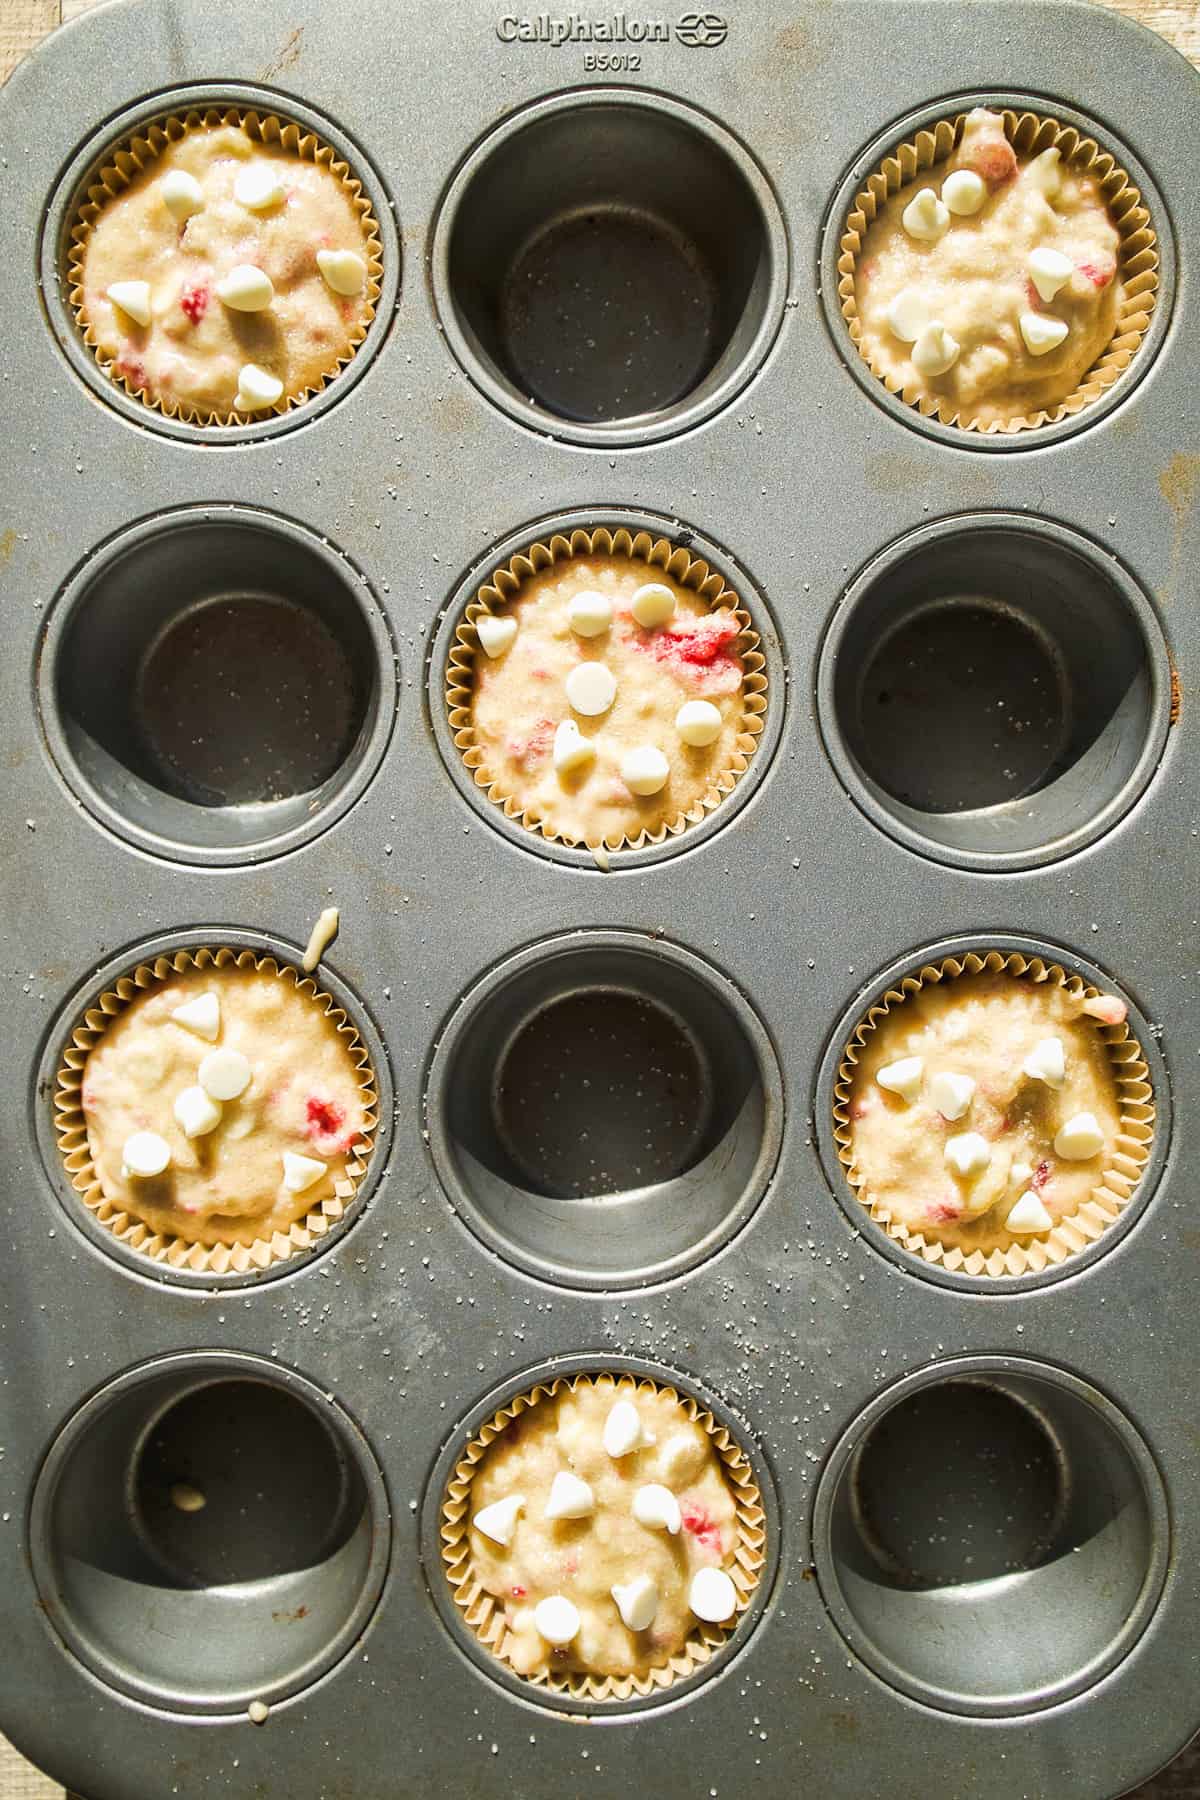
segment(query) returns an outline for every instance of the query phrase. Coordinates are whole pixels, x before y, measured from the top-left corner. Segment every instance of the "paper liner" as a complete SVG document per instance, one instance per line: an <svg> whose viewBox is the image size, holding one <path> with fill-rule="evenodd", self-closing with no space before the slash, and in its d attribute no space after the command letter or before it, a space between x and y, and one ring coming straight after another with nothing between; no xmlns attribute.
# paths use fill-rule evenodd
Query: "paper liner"
<svg viewBox="0 0 1200 1800"><path fill-rule="evenodd" d="M313 1249L347 1214L367 1170L377 1121L378 1098L369 1054L347 1013L314 980L272 955L246 950L204 947L170 952L134 968L94 1001L74 1031L57 1074L54 1097L55 1130L62 1159L74 1189L95 1220L123 1244L154 1261L178 1269L219 1276L259 1271ZM345 1175L335 1184L335 1192L286 1229L247 1244L236 1242L207 1245L156 1233L146 1222L106 1198L91 1157L82 1102L83 1075L87 1059L113 1019L133 1000L174 974L211 969L251 970L279 975L323 1008L343 1038L349 1057L358 1069L366 1112L363 1132L347 1157Z"/></svg>
<svg viewBox="0 0 1200 1800"><path fill-rule="evenodd" d="M487 768L484 750L475 743L472 714L474 663L478 645L474 626L479 617L513 601L525 581L556 563L587 555L609 555L633 558L667 572L679 585L692 588L714 608L727 607L742 626L737 645L743 668L743 719L732 762L692 806L653 828L645 827L634 836L611 832L590 849L615 851L656 845L698 823L730 793L747 767L763 728L767 703L766 661L750 615L716 569L663 537L654 538L648 531L578 529L533 543L495 570L463 612L448 659L445 699L455 742L475 780L506 816L549 841L578 845L582 840L564 835L548 821L530 816Z"/></svg>
<svg viewBox="0 0 1200 1800"><path fill-rule="evenodd" d="M1059 1264L1096 1241L1120 1215L1133 1194L1149 1157L1155 1113L1148 1067L1127 1022L1094 1028L1108 1050L1118 1092L1119 1126L1112 1164L1099 1178L1090 1196L1075 1213L1060 1219L1046 1236L987 1251L950 1247L892 1217L886 1206L871 1199L864 1176L854 1167L849 1101L851 1083L860 1048L881 1019L928 983L952 979L964 974L1002 974L1059 984L1074 997L1096 998L1101 991L1061 965L1018 953L984 950L926 965L903 978L874 1003L859 1024L841 1056L834 1088L834 1138L838 1155L857 1198L889 1236L909 1252L938 1267L971 1276L1012 1277L1035 1273Z"/></svg>
<svg viewBox="0 0 1200 1800"><path fill-rule="evenodd" d="M852 341L873 373L891 391L925 416L935 416L941 423L984 434L1013 433L1055 423L1075 415L1106 391L1129 366L1148 329L1159 287L1157 237L1139 190L1112 154L1074 128L1048 116L1005 109L1001 112L1006 136L1019 156L1030 157L1057 146L1063 162L1077 172L1095 176L1119 235L1118 262L1123 292L1111 341L1076 389L1053 408L1007 421L984 424L960 420L949 398L905 389L896 376L876 368L863 344L855 290L856 263L866 232L884 203L922 172L947 159L960 141L967 114L963 112L920 131L888 154L855 196L839 241L838 294Z"/></svg>
<svg viewBox="0 0 1200 1800"><path fill-rule="evenodd" d="M367 335L382 288L383 254L379 225L369 197L348 164L314 134L275 115L232 106L195 109L154 120L126 137L109 151L74 212L69 230L68 297L80 334L106 376L142 404L169 417L202 426L241 426L295 409L321 391L350 362ZM90 231L107 203L170 146L195 129L238 126L266 146L279 147L327 169L347 191L364 229L367 269L365 318L353 329L348 345L320 382L291 395L286 392L274 406L250 413L234 410L223 412L146 394L118 372L113 361L100 351L94 334L82 315L84 258Z"/></svg>
<svg viewBox="0 0 1200 1800"><path fill-rule="evenodd" d="M659 1393L680 1404L687 1416L707 1433L719 1458L734 1498L739 1537L733 1565L726 1567L737 1592L737 1609L730 1623L718 1626L695 1620L693 1632L668 1662L644 1675L608 1676L547 1668L521 1678L548 1691L590 1701L617 1701L657 1693L704 1666L731 1636L749 1605L765 1562L766 1523L762 1498L749 1460L728 1429L697 1401L667 1384L630 1374L617 1372L548 1379L507 1401L466 1445L450 1477L442 1505L440 1531L442 1561L456 1604L478 1641L501 1662L507 1663L505 1648L507 1633L501 1604L478 1582L471 1565L469 1528L472 1482L490 1445L516 1417L565 1390L610 1384L615 1397Z"/></svg>

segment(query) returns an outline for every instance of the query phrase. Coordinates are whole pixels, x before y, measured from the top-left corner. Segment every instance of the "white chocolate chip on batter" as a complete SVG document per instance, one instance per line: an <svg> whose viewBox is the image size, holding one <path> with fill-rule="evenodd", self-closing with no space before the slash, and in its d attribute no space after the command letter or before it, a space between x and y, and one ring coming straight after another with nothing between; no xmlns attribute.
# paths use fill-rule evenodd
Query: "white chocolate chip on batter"
<svg viewBox="0 0 1200 1800"><path fill-rule="evenodd" d="M564 1647L574 1639L580 1628L580 1615L573 1603L564 1596L554 1595L540 1601L534 1609L534 1622L536 1630L546 1642L556 1647Z"/></svg>
<svg viewBox="0 0 1200 1800"><path fill-rule="evenodd" d="M1036 1043L1022 1065L1022 1072L1054 1089L1060 1089L1066 1082L1065 1052L1062 1040L1056 1037L1046 1037Z"/></svg>
<svg viewBox="0 0 1200 1800"><path fill-rule="evenodd" d="M676 600L673 591L663 584L651 583L639 587L632 596L631 609L634 618L643 628L650 629L666 623L676 612Z"/></svg>
<svg viewBox="0 0 1200 1800"><path fill-rule="evenodd" d="M477 638L486 655L491 659L498 658L507 652L516 638L518 630L517 620L512 617L496 617L486 613L475 621Z"/></svg>
<svg viewBox="0 0 1200 1800"><path fill-rule="evenodd" d="M519 1514L525 1506L525 1496L521 1494L511 1494L485 1507L473 1515L472 1523L483 1535L504 1548L511 1546Z"/></svg>
<svg viewBox="0 0 1200 1800"><path fill-rule="evenodd" d="M637 1408L631 1401L622 1399L616 1402L607 1416L603 1431L603 1443L605 1451L610 1457L617 1459L654 1443L654 1437L647 1432Z"/></svg>
<svg viewBox="0 0 1200 1800"><path fill-rule="evenodd" d="M1033 1176L1033 1166L1023 1161L1014 1161L1010 1169L1009 1179L1011 1184L1023 1187L1027 1185Z"/></svg>
<svg viewBox="0 0 1200 1800"><path fill-rule="evenodd" d="M236 311L251 313L263 310L269 306L274 298L274 286L265 271L253 264L238 264L216 286L215 292L223 304Z"/></svg>
<svg viewBox="0 0 1200 1800"><path fill-rule="evenodd" d="M179 224L204 209L204 198L200 183L193 175L181 169L173 169L163 176L158 185L158 190L164 205Z"/></svg>
<svg viewBox="0 0 1200 1800"><path fill-rule="evenodd" d="M638 746L627 752L621 763L621 778L632 794L648 796L659 792L666 784L670 771L668 760L658 748L653 746Z"/></svg>
<svg viewBox="0 0 1200 1800"><path fill-rule="evenodd" d="M919 287L907 286L899 292L888 307L885 315L889 328L896 337L903 342L916 343L929 321L930 308L925 294Z"/></svg>
<svg viewBox="0 0 1200 1800"><path fill-rule="evenodd" d="M242 366L239 372L235 406L238 410L247 411L263 410L276 404L283 394L284 382L256 364L249 363Z"/></svg>
<svg viewBox="0 0 1200 1800"><path fill-rule="evenodd" d="M1034 285L1043 301L1050 302L1074 273L1074 265L1068 257L1051 248L1039 247L1030 252L1027 264Z"/></svg>
<svg viewBox="0 0 1200 1800"><path fill-rule="evenodd" d="M704 747L713 743L720 734L723 721L719 709L710 702L703 700L688 700L681 705L675 716L675 727L682 740L691 747Z"/></svg>
<svg viewBox="0 0 1200 1800"><path fill-rule="evenodd" d="M1040 190L1047 200L1057 197L1061 189L1060 150L1056 147L1051 147L1042 152L1029 163L1025 172L1027 179Z"/></svg>
<svg viewBox="0 0 1200 1800"><path fill-rule="evenodd" d="M574 719L561 721L556 730L553 747L553 761L556 772L560 775L576 775L592 765L596 756L596 747L592 740L581 733Z"/></svg>
<svg viewBox="0 0 1200 1800"><path fill-rule="evenodd" d="M250 1084L252 1071L248 1059L240 1052L234 1049L222 1048L208 1053L200 1063L198 1077L200 1085L211 1098L220 1101L230 1101L239 1097Z"/></svg>
<svg viewBox="0 0 1200 1800"><path fill-rule="evenodd" d="M149 327L152 316L150 283L144 280L129 280L111 284L107 290L107 298L140 327Z"/></svg>
<svg viewBox="0 0 1200 1800"><path fill-rule="evenodd" d="M586 589L573 596L568 605L568 622L571 630L578 636L590 638L600 635L612 625L613 607L610 599L604 594Z"/></svg>
<svg viewBox="0 0 1200 1800"><path fill-rule="evenodd" d="M878 1070L875 1079L879 1086L898 1095L910 1104L916 1099L921 1087L924 1065L922 1057L915 1056L901 1059Z"/></svg>
<svg viewBox="0 0 1200 1800"><path fill-rule="evenodd" d="M560 1469L554 1476L544 1510L543 1517L550 1520L567 1519L576 1519L588 1516L595 1510L595 1497L590 1485L570 1471Z"/></svg>
<svg viewBox="0 0 1200 1800"><path fill-rule="evenodd" d="M721 1623L727 1620L736 1609L737 1597L735 1586L729 1575L722 1569L706 1567L697 1570L692 1579L689 1592L689 1607L695 1616L706 1622Z"/></svg>
<svg viewBox="0 0 1200 1800"><path fill-rule="evenodd" d="M651 1626L659 1605L659 1590L652 1578L644 1574L639 1574L626 1584L615 1583L610 1590L624 1624L632 1631L642 1631Z"/></svg>
<svg viewBox="0 0 1200 1800"><path fill-rule="evenodd" d="M210 990L174 1008L170 1018L189 1031L209 1042L215 1042L220 1030L220 1008L219 997L215 991Z"/></svg>
<svg viewBox="0 0 1200 1800"><path fill-rule="evenodd" d="M173 1104L173 1115L188 1139L206 1135L216 1128L222 1117L222 1105L215 1100L200 1085L191 1085L180 1091Z"/></svg>
<svg viewBox="0 0 1200 1800"><path fill-rule="evenodd" d="M158 1134L150 1131L137 1131L125 1139L122 1152L123 1161L122 1176L129 1177L152 1178L164 1172L171 1162L171 1150L166 1140Z"/></svg>
<svg viewBox="0 0 1200 1800"><path fill-rule="evenodd" d="M1062 343L1068 335L1069 328L1066 321L1027 310L1019 316L1019 326L1022 338L1031 355L1040 356L1048 353Z"/></svg>
<svg viewBox="0 0 1200 1800"><path fill-rule="evenodd" d="M923 242L938 242L949 227L950 215L948 210L931 187L921 188L904 209L901 218L903 227L910 237Z"/></svg>
<svg viewBox="0 0 1200 1800"><path fill-rule="evenodd" d="M963 1116L970 1104L975 1091L976 1083L972 1077L953 1071L943 1071L933 1076L930 1086L930 1098L936 1110L948 1121L955 1121Z"/></svg>
<svg viewBox="0 0 1200 1800"><path fill-rule="evenodd" d="M256 163L244 169L237 176L234 188L234 199L241 205L254 212L265 212L279 205L285 195L284 185L275 168L270 164Z"/></svg>
<svg viewBox="0 0 1200 1800"><path fill-rule="evenodd" d="M934 320L925 327L912 347L911 358L914 366L920 374L929 378L937 377L947 372L958 358L960 347L959 343L940 321Z"/></svg>
<svg viewBox="0 0 1200 1800"><path fill-rule="evenodd" d="M632 1505L633 1517L646 1528L666 1530L671 1535L677 1535L681 1527L681 1512L677 1498L670 1489L659 1483L650 1483L639 1488L635 1493Z"/></svg>
<svg viewBox="0 0 1200 1800"><path fill-rule="evenodd" d="M1053 1225L1053 1219L1037 1195L1031 1191L1025 1191L1010 1210L1005 1221L1008 1230L1018 1235L1039 1234L1050 1230Z"/></svg>
<svg viewBox="0 0 1200 1800"><path fill-rule="evenodd" d="M568 701L574 711L588 717L600 716L610 709L615 699L617 687L616 678L607 666L600 662L588 661L578 664L566 677L565 688Z"/></svg>
<svg viewBox="0 0 1200 1800"><path fill-rule="evenodd" d="M326 1172L328 1166L325 1162L291 1151L282 1153L283 1173L282 1184L285 1191L291 1193L302 1193L317 1182Z"/></svg>
<svg viewBox="0 0 1200 1800"><path fill-rule="evenodd" d="M1083 1112L1072 1117L1061 1127L1054 1140L1055 1153L1067 1160L1087 1160L1099 1154L1105 1143L1105 1136L1094 1115L1089 1112Z"/></svg>
<svg viewBox="0 0 1200 1800"><path fill-rule="evenodd" d="M987 196L987 187L982 178L973 170L959 169L946 176L941 189L941 199L950 212L958 216L971 216L979 211Z"/></svg>
<svg viewBox="0 0 1200 1800"><path fill-rule="evenodd" d="M360 293L365 285L367 266L363 258L352 250L321 249L317 251L316 259L319 270L328 287L340 296L351 297Z"/></svg>
<svg viewBox="0 0 1200 1800"><path fill-rule="evenodd" d="M974 1180L990 1166L992 1152L987 1140L980 1133L969 1132L949 1137L944 1148L944 1160L959 1178L967 1181Z"/></svg>

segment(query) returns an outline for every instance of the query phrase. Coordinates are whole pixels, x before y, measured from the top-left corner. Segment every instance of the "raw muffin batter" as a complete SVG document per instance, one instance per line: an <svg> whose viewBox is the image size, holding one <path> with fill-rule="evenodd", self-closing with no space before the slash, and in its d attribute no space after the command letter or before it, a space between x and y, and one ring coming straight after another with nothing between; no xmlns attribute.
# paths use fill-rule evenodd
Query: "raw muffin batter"
<svg viewBox="0 0 1200 1800"><path fill-rule="evenodd" d="M473 1575L501 1603L508 1629L503 1654L521 1674L532 1675L549 1668L615 1676L642 1674L667 1663L700 1627L700 1621L733 1622L737 1595L729 1576L738 1537L734 1500L712 1441L676 1399L664 1391L585 1379L536 1404L509 1424L489 1447L472 1482L470 1549Z"/></svg>
<svg viewBox="0 0 1200 1800"><path fill-rule="evenodd" d="M917 1233L966 1250L1000 1248L1042 1236L1083 1205L1109 1165L1120 1128L1120 1108L1113 1068L1098 1025L1120 1023L1125 1005L1114 997L1076 998L1055 981L1036 984L1007 973L983 973L926 984L888 1012L865 1037L850 1089L852 1171L866 1198Z"/></svg>
<svg viewBox="0 0 1200 1800"><path fill-rule="evenodd" d="M1072 393L1112 339L1122 290L1118 274L1119 236L1094 177L1073 172L1052 148L1024 160L1011 149L999 115L978 108L968 115L960 144L949 159L920 175L890 199L867 230L857 264L856 297L864 353L875 372L898 383L906 399L935 398L967 424L1003 426L1057 405Z"/></svg>
<svg viewBox="0 0 1200 1800"><path fill-rule="evenodd" d="M711 609L703 598L656 567L626 556L577 556L529 578L511 604L476 623L480 646L474 662L472 721L474 737L499 796L516 800L529 823L544 823L566 842L599 845L671 823L697 805L735 761L744 724L743 668L738 617L728 608Z"/></svg>
<svg viewBox="0 0 1200 1800"><path fill-rule="evenodd" d="M351 195L329 168L253 138L236 124L194 129L172 144L105 205L86 239L80 312L98 351L131 388L171 411L179 406L224 414L267 411L329 378L369 320L367 237Z"/></svg>
<svg viewBox="0 0 1200 1800"><path fill-rule="evenodd" d="M113 1020L87 1058L83 1073L82 1100L90 1152L105 1197L164 1235L204 1244L249 1243L286 1228L333 1195L364 1129L367 1096L345 1038L319 1000L300 990L290 972L211 968L177 974L138 998Z"/></svg>

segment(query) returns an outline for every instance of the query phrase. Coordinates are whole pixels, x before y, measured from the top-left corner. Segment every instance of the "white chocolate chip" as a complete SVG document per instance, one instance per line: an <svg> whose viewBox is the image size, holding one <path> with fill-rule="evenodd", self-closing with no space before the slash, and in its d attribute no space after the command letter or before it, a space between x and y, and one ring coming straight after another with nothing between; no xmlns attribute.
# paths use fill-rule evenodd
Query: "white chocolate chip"
<svg viewBox="0 0 1200 1800"><path fill-rule="evenodd" d="M960 216L969 216L978 212L986 199L987 189L984 180L973 170L959 169L946 176L941 189L942 200L951 213Z"/></svg>
<svg viewBox="0 0 1200 1800"><path fill-rule="evenodd" d="M903 227L910 237L925 242L937 242L945 234L950 222L949 211L931 187L924 187L918 191L902 212L901 221Z"/></svg>
<svg viewBox="0 0 1200 1800"><path fill-rule="evenodd" d="M209 1042L215 1042L220 1030L220 1005L217 993L210 990L174 1008L170 1018L189 1031Z"/></svg>
<svg viewBox="0 0 1200 1800"><path fill-rule="evenodd" d="M1011 1165L1009 1179L1012 1184L1023 1187L1029 1183L1033 1174L1033 1166L1023 1161L1016 1161Z"/></svg>
<svg viewBox="0 0 1200 1800"><path fill-rule="evenodd" d="M617 686L616 679L610 669L600 662L588 661L578 664L567 676L565 686L568 702L575 711L589 717L602 715L610 709L615 698Z"/></svg>
<svg viewBox="0 0 1200 1800"><path fill-rule="evenodd" d="M631 609L635 621L646 630L665 624L676 612L676 600L673 591L663 584L651 583L639 587L632 596Z"/></svg>
<svg viewBox="0 0 1200 1800"><path fill-rule="evenodd" d="M1048 200L1054 198L1060 193L1061 185L1060 152L1057 147L1050 147L1031 160L1025 171L1026 178L1036 186Z"/></svg>
<svg viewBox="0 0 1200 1800"><path fill-rule="evenodd" d="M651 1625L657 1611L660 1597L658 1587L650 1577L644 1574L639 1574L626 1584L614 1584L610 1590L624 1624L632 1631L638 1632L646 1629Z"/></svg>
<svg viewBox="0 0 1200 1800"><path fill-rule="evenodd" d="M1064 1045L1058 1037L1051 1037L1038 1040L1022 1065L1022 1072L1054 1089L1061 1089L1066 1079Z"/></svg>
<svg viewBox="0 0 1200 1800"><path fill-rule="evenodd" d="M706 1622L721 1623L729 1619L737 1606L737 1596L733 1581L724 1570L710 1567L698 1569L692 1579L689 1592L689 1607L695 1616Z"/></svg>
<svg viewBox="0 0 1200 1800"><path fill-rule="evenodd" d="M704 747L713 743L721 732L723 720L719 709L707 700L690 700L681 705L675 716L675 727L681 739L691 747Z"/></svg>
<svg viewBox="0 0 1200 1800"><path fill-rule="evenodd" d="M1053 1219L1035 1192L1025 1191L1008 1213L1005 1223L1008 1230L1018 1235L1039 1234L1052 1229Z"/></svg>
<svg viewBox="0 0 1200 1800"><path fill-rule="evenodd" d="M1068 334L1067 321L1026 310L1019 316L1019 326L1022 338L1031 355L1038 356L1046 354L1061 344Z"/></svg>
<svg viewBox="0 0 1200 1800"><path fill-rule="evenodd" d="M590 1485L570 1471L560 1469L554 1476L544 1510L543 1517L550 1520L583 1518L589 1515L595 1510L595 1498Z"/></svg>
<svg viewBox="0 0 1200 1800"><path fill-rule="evenodd" d="M616 1459L654 1443L654 1437L647 1432L635 1405L631 1401L622 1399L616 1402L607 1416L603 1430L603 1446L609 1456Z"/></svg>
<svg viewBox="0 0 1200 1800"><path fill-rule="evenodd" d="M553 747L553 761L556 772L560 775L574 775L591 766L595 759L596 749L594 742L580 732L579 727L573 719L561 721L556 730Z"/></svg>
<svg viewBox="0 0 1200 1800"><path fill-rule="evenodd" d="M924 1065L922 1058L914 1056L902 1059L879 1069L874 1077L879 1086L898 1095L911 1104L916 1098L921 1086Z"/></svg>
<svg viewBox="0 0 1200 1800"><path fill-rule="evenodd" d="M568 620L571 630L579 636L589 638L600 635L612 625L613 607L609 598L602 593L586 590L575 594L568 604Z"/></svg>
<svg viewBox="0 0 1200 1800"><path fill-rule="evenodd" d="M511 616L501 617L486 614L481 616L474 622L478 641L488 657L493 660L505 654L515 640L518 630L518 621Z"/></svg>
<svg viewBox="0 0 1200 1800"><path fill-rule="evenodd" d="M911 359L918 372L925 377L934 378L947 372L958 358L960 347L959 343L940 321L929 322L913 345Z"/></svg>
<svg viewBox="0 0 1200 1800"><path fill-rule="evenodd" d="M511 1546L518 1516L525 1506L525 1497L521 1494L511 1494L483 1508L473 1516L472 1523L477 1530L492 1541L505 1548Z"/></svg>
<svg viewBox="0 0 1200 1800"><path fill-rule="evenodd" d="M125 1141L122 1152L123 1162L122 1175L129 1177L152 1178L164 1172L171 1162L171 1148L164 1138L154 1132L139 1131L130 1135Z"/></svg>
<svg viewBox="0 0 1200 1800"><path fill-rule="evenodd" d="M234 198L241 205L254 212L262 212L272 209L282 201L285 195L284 185L274 167L268 164L256 163L242 170L235 179Z"/></svg>
<svg viewBox="0 0 1200 1800"><path fill-rule="evenodd" d="M269 1717L270 1710L268 1705L259 1699L255 1699L249 1703L247 1710L250 1721L259 1726L265 1723Z"/></svg>
<svg viewBox="0 0 1200 1800"><path fill-rule="evenodd" d="M945 1071L935 1075L930 1084L930 1098L935 1109L948 1121L954 1121L963 1116L970 1104L977 1085L972 1077L952 1071Z"/></svg>
<svg viewBox="0 0 1200 1800"><path fill-rule="evenodd" d="M251 1065L245 1056L237 1050L221 1048L208 1053L199 1064L198 1078L201 1086L214 1100L227 1101L235 1099L243 1093L251 1081Z"/></svg>
<svg viewBox="0 0 1200 1800"><path fill-rule="evenodd" d="M663 1481L677 1486L685 1484L700 1473L707 1455L707 1441L685 1431L678 1431L670 1436L659 1449L657 1463Z"/></svg>
<svg viewBox="0 0 1200 1800"><path fill-rule="evenodd" d="M283 1171L282 1186L286 1192L299 1194L303 1192L316 1183L327 1172L327 1163L296 1152L287 1151L282 1154Z"/></svg>
<svg viewBox="0 0 1200 1800"><path fill-rule="evenodd" d="M284 382L256 364L250 363L242 366L239 372L237 392L235 398L235 407L242 411L254 411L266 409L276 404L283 394Z"/></svg>
<svg viewBox="0 0 1200 1800"><path fill-rule="evenodd" d="M203 209L205 203L200 183L194 176L184 170L174 169L163 176L158 185L159 195L167 209L179 224Z"/></svg>
<svg viewBox="0 0 1200 1800"><path fill-rule="evenodd" d="M980 1133L968 1132L948 1138L944 1148L944 1160L959 1178L965 1180L974 1180L990 1166L992 1152L988 1142Z"/></svg>
<svg viewBox="0 0 1200 1800"><path fill-rule="evenodd" d="M265 271L252 264L238 264L216 286L216 294L223 304L235 311L252 313L263 310L269 306L274 298L274 286Z"/></svg>
<svg viewBox="0 0 1200 1800"><path fill-rule="evenodd" d="M633 1517L642 1525L651 1529L664 1529L671 1535L677 1534L681 1526L681 1513L678 1501L670 1489L660 1483L650 1483L639 1488L635 1493L632 1505Z"/></svg>
<svg viewBox="0 0 1200 1800"><path fill-rule="evenodd" d="M1088 1111L1072 1116L1061 1128L1053 1141L1056 1154L1068 1160L1087 1160L1097 1155L1104 1147L1106 1137L1094 1115Z"/></svg>
<svg viewBox="0 0 1200 1800"><path fill-rule="evenodd" d="M556 1647L566 1646L574 1639L580 1628L580 1615L571 1601L564 1596L554 1595L540 1601L534 1609L534 1622L536 1630L546 1642Z"/></svg>
<svg viewBox="0 0 1200 1800"><path fill-rule="evenodd" d="M1051 248L1039 247L1029 253L1027 264L1033 283L1043 301L1050 302L1074 273L1074 264L1065 255Z"/></svg>
<svg viewBox="0 0 1200 1800"><path fill-rule="evenodd" d="M638 746L627 752L621 763L621 778L631 793L641 796L649 796L659 792L665 785L669 777L670 769L667 757L655 746Z"/></svg>
<svg viewBox="0 0 1200 1800"><path fill-rule="evenodd" d="M131 280L112 284L107 290L107 297L138 326L145 327L150 325L152 316L150 283L144 280Z"/></svg>
<svg viewBox="0 0 1200 1800"><path fill-rule="evenodd" d="M903 342L914 343L921 335L929 321L930 308L926 297L922 290L913 285L901 290L892 301L886 311L887 324L894 335Z"/></svg>
<svg viewBox="0 0 1200 1800"><path fill-rule="evenodd" d="M173 1112L176 1121L189 1139L207 1135L219 1124L222 1116L222 1105L215 1100L199 1085L184 1087L174 1101Z"/></svg>
<svg viewBox="0 0 1200 1800"><path fill-rule="evenodd" d="M317 252L316 259L320 273L332 291L342 296L351 297L361 292L365 284L367 269L364 259L352 250L338 250L322 249Z"/></svg>

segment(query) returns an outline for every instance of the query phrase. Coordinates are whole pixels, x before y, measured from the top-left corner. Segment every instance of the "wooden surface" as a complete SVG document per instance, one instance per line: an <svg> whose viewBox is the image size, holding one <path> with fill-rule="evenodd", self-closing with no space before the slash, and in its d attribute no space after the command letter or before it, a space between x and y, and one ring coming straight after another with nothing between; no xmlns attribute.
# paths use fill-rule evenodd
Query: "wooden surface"
<svg viewBox="0 0 1200 1800"><path fill-rule="evenodd" d="M0 81L6 78L23 54L56 25L86 11L100 0L0 0ZM1096 0L1150 25L1200 67L1200 0ZM35 1771L0 1737L0 1800L63 1800L62 1790ZM1200 1800L1200 1739L1166 1771L1128 1800ZM138 1796L136 1800L159 1800L159 1796Z"/></svg>

